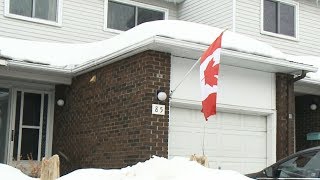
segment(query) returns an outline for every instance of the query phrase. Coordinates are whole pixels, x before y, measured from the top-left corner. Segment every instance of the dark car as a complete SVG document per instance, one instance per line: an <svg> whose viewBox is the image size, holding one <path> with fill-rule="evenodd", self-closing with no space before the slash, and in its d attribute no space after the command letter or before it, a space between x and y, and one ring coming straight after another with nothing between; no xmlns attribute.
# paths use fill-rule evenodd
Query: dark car
<svg viewBox="0 0 320 180"><path fill-rule="evenodd" d="M245 175L251 178L256 179L264 180L271 179L320 179L320 146L300 151L281 160L259 172Z"/></svg>

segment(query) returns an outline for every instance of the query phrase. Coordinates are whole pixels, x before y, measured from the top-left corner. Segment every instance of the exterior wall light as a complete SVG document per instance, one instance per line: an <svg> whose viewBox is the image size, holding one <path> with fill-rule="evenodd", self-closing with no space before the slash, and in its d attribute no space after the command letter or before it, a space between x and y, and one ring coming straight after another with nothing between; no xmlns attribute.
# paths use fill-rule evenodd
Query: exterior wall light
<svg viewBox="0 0 320 180"><path fill-rule="evenodd" d="M58 101L57 99L57 105L60 106L64 106L64 102L65 103L63 99L59 99Z"/></svg>
<svg viewBox="0 0 320 180"><path fill-rule="evenodd" d="M160 101L165 101L167 99L167 95L164 91L158 90L157 93L157 99Z"/></svg>
<svg viewBox="0 0 320 180"><path fill-rule="evenodd" d="M310 109L314 111L317 109L317 105L314 103L313 102L310 106Z"/></svg>

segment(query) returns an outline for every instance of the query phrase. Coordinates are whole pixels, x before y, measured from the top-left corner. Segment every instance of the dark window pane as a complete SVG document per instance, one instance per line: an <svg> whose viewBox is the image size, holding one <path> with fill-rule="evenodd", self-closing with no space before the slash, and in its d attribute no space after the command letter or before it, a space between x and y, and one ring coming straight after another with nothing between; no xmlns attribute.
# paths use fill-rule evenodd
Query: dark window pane
<svg viewBox="0 0 320 180"><path fill-rule="evenodd" d="M38 158L38 152L39 134L39 130L37 129L22 129L22 133L21 148L21 160L30 160L28 159L37 160Z"/></svg>
<svg viewBox="0 0 320 180"><path fill-rule="evenodd" d="M277 3L273 1L269 0L265 0L264 3L264 30L270 32L277 33Z"/></svg>
<svg viewBox="0 0 320 180"><path fill-rule="evenodd" d="M17 160L19 155L18 154L18 141L19 135L20 119L21 102L21 91L18 91L17 93L16 108L15 123L14 140L13 156L13 160Z"/></svg>
<svg viewBox="0 0 320 180"><path fill-rule="evenodd" d="M123 4L109 1L108 6L108 14L107 27L113 29L122 30L124 31L133 28L135 25L135 7L133 6Z"/></svg>
<svg viewBox="0 0 320 180"><path fill-rule="evenodd" d="M32 0L10 0L10 13L24 16L31 17L32 17Z"/></svg>
<svg viewBox="0 0 320 180"><path fill-rule="evenodd" d="M138 24L140 24L146 22L158 20L163 20L164 18L164 13L162 12L150 10L148 9L138 8Z"/></svg>
<svg viewBox="0 0 320 180"><path fill-rule="evenodd" d="M56 21L57 7L57 0L35 0L35 17L38 18L52 21Z"/></svg>
<svg viewBox="0 0 320 180"><path fill-rule="evenodd" d="M23 119L23 125L38 126L40 125L40 119L41 101L41 94L28 93L24 93L24 100Z"/></svg>
<svg viewBox="0 0 320 180"><path fill-rule="evenodd" d="M295 36L295 8L292 6L280 3L279 2L280 12L280 32L278 33L290 36Z"/></svg>
<svg viewBox="0 0 320 180"><path fill-rule="evenodd" d="M43 117L42 133L41 150L41 157L45 157L46 141L47 125L47 121L48 105L48 94L45 94L44 99Z"/></svg>

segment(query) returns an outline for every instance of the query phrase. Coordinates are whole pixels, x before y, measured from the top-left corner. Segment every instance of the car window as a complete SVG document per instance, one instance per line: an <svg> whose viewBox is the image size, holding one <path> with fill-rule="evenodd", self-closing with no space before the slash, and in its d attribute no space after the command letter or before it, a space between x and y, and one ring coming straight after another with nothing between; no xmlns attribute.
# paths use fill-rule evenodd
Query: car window
<svg viewBox="0 0 320 180"><path fill-rule="evenodd" d="M311 153L306 153L298 155L287 161L279 165L276 171L276 176L280 178L316 178L320 177L320 153L318 152L309 152Z"/></svg>

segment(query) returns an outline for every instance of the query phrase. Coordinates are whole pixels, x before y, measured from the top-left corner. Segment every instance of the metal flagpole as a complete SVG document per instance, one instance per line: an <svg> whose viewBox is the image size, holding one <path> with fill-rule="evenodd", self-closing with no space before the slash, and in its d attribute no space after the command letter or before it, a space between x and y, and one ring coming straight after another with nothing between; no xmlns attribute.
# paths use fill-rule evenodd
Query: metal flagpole
<svg viewBox="0 0 320 180"><path fill-rule="evenodd" d="M198 63L200 61L201 57L194 63L194 64L190 69L185 75L183 78L174 89L170 92L169 97L173 96L172 95L176 90L182 83L187 77L195 67Z"/></svg>

